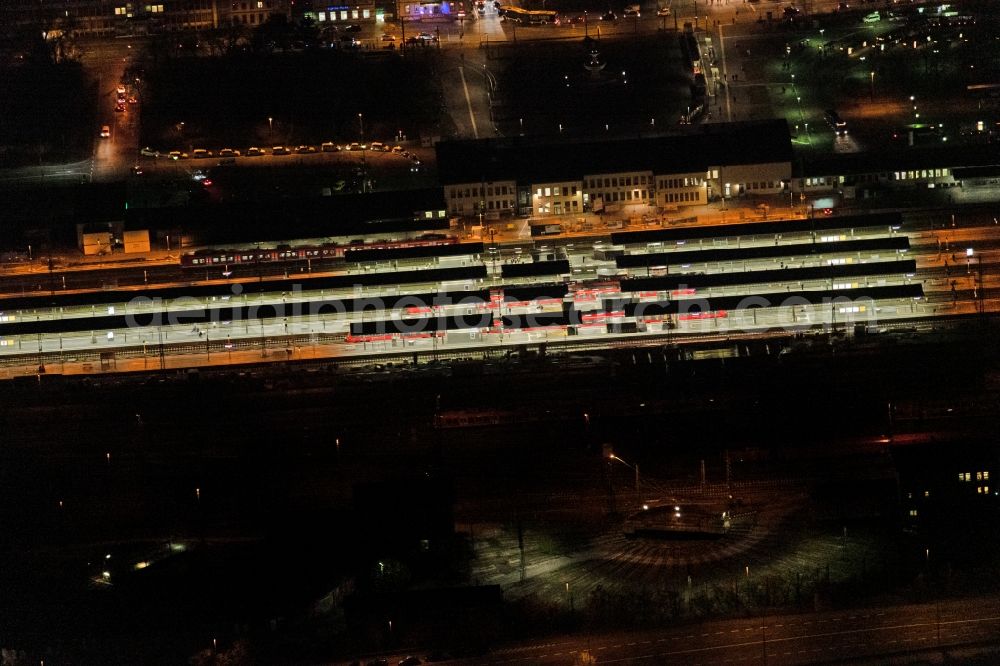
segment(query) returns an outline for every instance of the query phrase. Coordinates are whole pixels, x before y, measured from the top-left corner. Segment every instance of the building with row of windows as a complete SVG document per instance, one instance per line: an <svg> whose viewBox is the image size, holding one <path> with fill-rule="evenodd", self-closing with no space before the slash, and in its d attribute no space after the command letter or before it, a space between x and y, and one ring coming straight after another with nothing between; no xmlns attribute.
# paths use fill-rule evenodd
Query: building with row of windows
<svg viewBox="0 0 1000 666"><path fill-rule="evenodd" d="M64 32L82 36L113 36L129 34L149 34L165 31L214 29L231 25L255 26L264 22L274 13L290 16L291 0L285 0L6 0L0 4L0 26L7 30L16 30L20 28L39 28L48 33Z"/></svg>
<svg viewBox="0 0 1000 666"><path fill-rule="evenodd" d="M793 164L792 191L811 195L830 193L841 194L849 198L877 198L881 192L917 192L956 188L997 187L1000 183L1000 153L996 144L974 145L943 144L938 146L906 147L884 151L832 155Z"/></svg>
<svg viewBox="0 0 1000 666"><path fill-rule="evenodd" d="M453 216L483 216L490 219L505 215L527 215L537 217L599 211L627 213L651 208L674 209L752 193L775 194L787 190L792 174L792 155L789 129L784 119L738 123L720 123L687 128L677 133L641 139L566 140L556 137L520 137L442 142L437 145L438 170L449 212Z"/></svg>
<svg viewBox="0 0 1000 666"><path fill-rule="evenodd" d="M384 20L386 14L392 14L383 7L376 4L375 0L355 0L351 2L339 2L335 0L300 0L294 5L294 19L307 19L322 28L336 26L342 24L361 24Z"/></svg>

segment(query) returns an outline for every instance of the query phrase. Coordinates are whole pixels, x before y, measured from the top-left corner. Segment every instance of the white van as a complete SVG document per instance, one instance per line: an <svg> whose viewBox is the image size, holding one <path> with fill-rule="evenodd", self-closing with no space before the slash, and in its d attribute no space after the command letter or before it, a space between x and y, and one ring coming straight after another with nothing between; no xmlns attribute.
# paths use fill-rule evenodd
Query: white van
<svg viewBox="0 0 1000 666"><path fill-rule="evenodd" d="M640 4L631 4L626 6L623 13L625 17L640 17Z"/></svg>

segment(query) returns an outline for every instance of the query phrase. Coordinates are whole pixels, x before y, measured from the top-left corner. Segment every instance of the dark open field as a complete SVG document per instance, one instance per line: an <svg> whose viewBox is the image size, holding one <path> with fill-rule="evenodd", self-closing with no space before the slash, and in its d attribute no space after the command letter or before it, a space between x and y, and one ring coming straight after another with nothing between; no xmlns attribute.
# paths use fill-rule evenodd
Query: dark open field
<svg viewBox="0 0 1000 666"><path fill-rule="evenodd" d="M517 134L521 129L521 118L525 133L557 133L561 123L565 135L601 134L607 131L617 134L663 130L676 124L690 102L690 79L684 72L684 65L675 35L663 33L614 39L543 42L522 42L497 48L491 53L498 80L497 94L500 104L494 109L502 134ZM590 60L590 47L598 49L606 68L595 78L584 67ZM598 28L592 27L592 35L596 36Z"/></svg>

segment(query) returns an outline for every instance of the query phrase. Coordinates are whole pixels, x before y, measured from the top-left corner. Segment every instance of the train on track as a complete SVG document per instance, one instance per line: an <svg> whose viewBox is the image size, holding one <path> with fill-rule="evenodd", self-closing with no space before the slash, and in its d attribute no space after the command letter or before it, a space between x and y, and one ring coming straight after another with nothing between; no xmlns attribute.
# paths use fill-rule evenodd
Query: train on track
<svg viewBox="0 0 1000 666"><path fill-rule="evenodd" d="M354 241L344 244L329 243L320 245L298 246L279 245L275 248L213 249L203 249L181 255L180 262L183 268L203 268L211 266L221 266L245 264L256 265L308 260L343 259L346 252L353 250L371 250L437 246L458 244L459 238L443 234L427 233L412 239L402 240Z"/></svg>

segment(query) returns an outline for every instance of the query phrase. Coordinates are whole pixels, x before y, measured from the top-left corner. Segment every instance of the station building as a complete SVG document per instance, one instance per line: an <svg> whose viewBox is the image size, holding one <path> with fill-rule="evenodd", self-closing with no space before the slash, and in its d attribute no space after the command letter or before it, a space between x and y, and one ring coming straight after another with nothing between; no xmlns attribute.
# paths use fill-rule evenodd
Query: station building
<svg viewBox="0 0 1000 666"><path fill-rule="evenodd" d="M450 141L436 144L439 176L450 215L493 219L513 215L538 217L588 212L638 212L647 208L674 209L750 194L778 194L788 190L792 176L792 151L788 125L784 119L694 126L676 133L648 138L593 140L567 140L560 137L514 137L498 139Z"/></svg>

